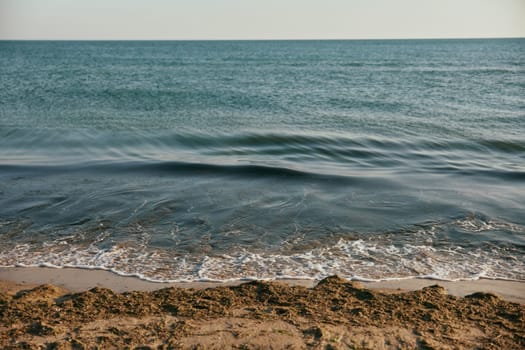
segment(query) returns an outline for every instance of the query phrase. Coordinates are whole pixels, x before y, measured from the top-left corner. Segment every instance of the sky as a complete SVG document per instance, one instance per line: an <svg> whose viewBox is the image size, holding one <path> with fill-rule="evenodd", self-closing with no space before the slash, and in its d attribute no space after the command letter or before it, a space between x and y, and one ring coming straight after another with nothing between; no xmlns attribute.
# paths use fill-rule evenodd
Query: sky
<svg viewBox="0 0 525 350"><path fill-rule="evenodd" d="M0 39L131 40L191 40L246 39L386 39L409 38L468 38L525 37L525 0L0 0Z"/></svg>

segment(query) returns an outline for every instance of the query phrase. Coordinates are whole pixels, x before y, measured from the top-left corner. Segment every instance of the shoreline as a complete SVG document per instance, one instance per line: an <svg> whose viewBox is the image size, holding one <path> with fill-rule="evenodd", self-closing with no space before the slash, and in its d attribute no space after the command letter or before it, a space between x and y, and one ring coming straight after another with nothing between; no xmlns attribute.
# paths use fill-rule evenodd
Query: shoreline
<svg viewBox="0 0 525 350"><path fill-rule="evenodd" d="M20 289L45 284L50 284L72 292L82 292L95 287L108 288L117 293L136 291L147 292L172 287L190 289L200 289L235 286L251 282L253 280L241 280L225 282L154 282L143 280L137 277L119 275L110 271L94 269L34 267L0 267L0 280L4 285L9 284L9 289ZM438 285L445 288L446 292L452 296L461 297L478 292L491 293L499 296L506 301L525 304L525 281L516 281L485 279L458 281L448 281L414 278L408 279L367 282L359 281L365 288L385 292L404 292L418 290L429 286ZM297 279L281 279L268 282L283 283L290 286L298 286L312 288L320 281Z"/></svg>

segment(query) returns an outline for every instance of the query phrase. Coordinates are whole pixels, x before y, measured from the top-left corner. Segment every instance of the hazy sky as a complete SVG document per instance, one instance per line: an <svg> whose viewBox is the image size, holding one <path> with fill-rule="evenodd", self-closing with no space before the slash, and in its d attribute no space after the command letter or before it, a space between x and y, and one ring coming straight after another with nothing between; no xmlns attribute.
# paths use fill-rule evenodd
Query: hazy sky
<svg viewBox="0 0 525 350"><path fill-rule="evenodd" d="M0 39L305 39L408 38L505 37L525 37L525 0L0 0Z"/></svg>

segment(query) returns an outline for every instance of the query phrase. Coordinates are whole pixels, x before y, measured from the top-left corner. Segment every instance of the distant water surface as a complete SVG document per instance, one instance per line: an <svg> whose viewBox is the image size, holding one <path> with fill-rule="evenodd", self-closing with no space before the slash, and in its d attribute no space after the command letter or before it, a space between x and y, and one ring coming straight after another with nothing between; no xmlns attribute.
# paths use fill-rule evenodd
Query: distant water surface
<svg viewBox="0 0 525 350"><path fill-rule="evenodd" d="M525 39L490 40L319 41L117 42L32 42L0 41L0 266L38 266L99 268L156 281L304 278L320 278L334 274L356 279L438 278L448 280L486 278L525 280Z"/></svg>

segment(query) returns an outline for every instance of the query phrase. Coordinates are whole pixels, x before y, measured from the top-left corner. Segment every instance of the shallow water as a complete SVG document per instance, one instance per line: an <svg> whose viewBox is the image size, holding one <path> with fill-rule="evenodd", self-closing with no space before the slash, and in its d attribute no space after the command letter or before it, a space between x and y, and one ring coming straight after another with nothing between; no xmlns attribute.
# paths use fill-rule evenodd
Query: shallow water
<svg viewBox="0 0 525 350"><path fill-rule="evenodd" d="M106 269L158 281L243 279L248 278L319 278L336 273L348 278L373 279L424 277L448 279L496 278L525 280L525 39L505 40L322 41L228 42L0 42L0 265L75 266Z"/></svg>

